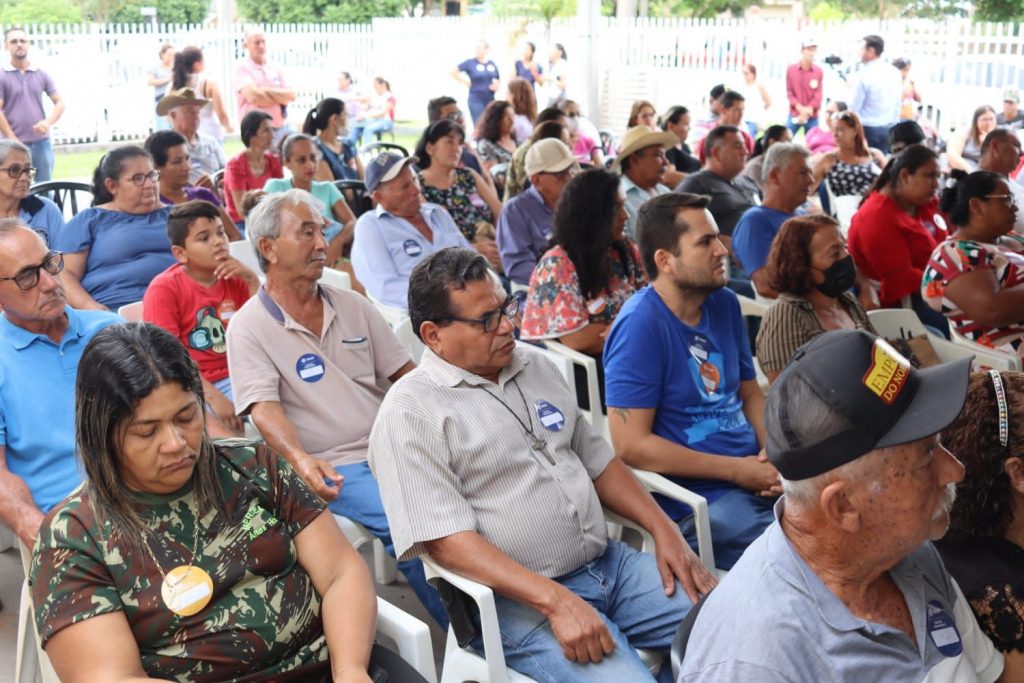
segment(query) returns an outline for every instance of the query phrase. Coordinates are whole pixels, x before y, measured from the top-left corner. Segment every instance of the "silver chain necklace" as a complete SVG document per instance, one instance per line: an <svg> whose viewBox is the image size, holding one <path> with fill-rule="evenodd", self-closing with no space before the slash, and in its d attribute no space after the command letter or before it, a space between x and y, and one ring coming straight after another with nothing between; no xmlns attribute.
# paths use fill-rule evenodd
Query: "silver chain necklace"
<svg viewBox="0 0 1024 683"><path fill-rule="evenodd" d="M554 460L546 450L546 441L542 439L534 432L532 420L526 400L524 395L515 379L511 379L511 383L516 389L520 397L528 419L525 423L503 399L489 391L485 386L479 387L484 390L486 394L503 406L516 420L520 425L524 431L530 438L532 451L533 450L543 454L550 464L555 465Z"/></svg>

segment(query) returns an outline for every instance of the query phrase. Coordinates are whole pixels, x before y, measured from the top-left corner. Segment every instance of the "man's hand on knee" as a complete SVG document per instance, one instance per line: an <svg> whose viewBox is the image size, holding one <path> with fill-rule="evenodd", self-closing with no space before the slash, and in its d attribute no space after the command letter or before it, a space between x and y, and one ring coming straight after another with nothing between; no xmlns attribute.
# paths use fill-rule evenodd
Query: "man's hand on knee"
<svg viewBox="0 0 1024 683"><path fill-rule="evenodd" d="M547 616L555 637L562 646L566 658L580 663L599 662L615 650L615 642L600 615L593 607L564 587L561 587L555 603Z"/></svg>

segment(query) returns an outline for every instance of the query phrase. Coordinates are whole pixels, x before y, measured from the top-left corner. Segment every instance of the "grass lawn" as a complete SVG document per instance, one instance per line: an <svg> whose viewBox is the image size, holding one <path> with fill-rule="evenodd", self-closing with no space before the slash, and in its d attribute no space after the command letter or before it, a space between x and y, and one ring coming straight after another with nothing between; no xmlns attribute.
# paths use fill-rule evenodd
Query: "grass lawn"
<svg viewBox="0 0 1024 683"><path fill-rule="evenodd" d="M83 151L69 150L57 148L55 156L54 180L74 180L86 182L90 182L95 168L105 152L98 149ZM419 135L408 134L404 131L420 127L416 122L404 125L400 125L395 137L395 143L404 147L412 154ZM238 137L229 137L224 144L225 155L229 159L244 149ZM390 143L390 139L386 134L383 141Z"/></svg>

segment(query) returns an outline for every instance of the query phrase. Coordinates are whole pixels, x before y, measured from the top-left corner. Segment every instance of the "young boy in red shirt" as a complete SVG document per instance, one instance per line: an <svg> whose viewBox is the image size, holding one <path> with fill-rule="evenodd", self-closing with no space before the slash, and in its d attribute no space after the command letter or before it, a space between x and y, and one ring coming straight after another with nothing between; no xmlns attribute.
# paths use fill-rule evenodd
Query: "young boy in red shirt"
<svg viewBox="0 0 1024 683"><path fill-rule="evenodd" d="M152 279L143 299L143 319L167 330L184 344L201 373L211 434L225 436L241 433L243 424L235 414L226 353L226 328L232 316L258 289L260 282L256 274L230 255L229 242L217 207L208 201L196 200L176 205L170 211L167 228L172 253L178 262Z"/></svg>

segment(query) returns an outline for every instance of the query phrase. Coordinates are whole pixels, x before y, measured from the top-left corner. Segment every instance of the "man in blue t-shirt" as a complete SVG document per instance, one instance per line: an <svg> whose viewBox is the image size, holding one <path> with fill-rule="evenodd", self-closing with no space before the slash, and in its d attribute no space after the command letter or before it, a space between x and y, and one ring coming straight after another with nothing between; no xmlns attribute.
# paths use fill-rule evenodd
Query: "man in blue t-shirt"
<svg viewBox="0 0 1024 683"><path fill-rule="evenodd" d="M637 225L640 252L651 283L626 302L612 327L603 352L610 428L615 450L629 465L663 474L708 499L716 566L729 570L746 548L772 520L772 502L780 492L778 472L765 458L763 420L764 398L757 383L746 331L736 295L726 287L725 260L729 252L721 240L705 196L672 192L652 199L640 208ZM692 518L687 507L661 499L660 504L678 524L692 546L696 544Z"/></svg>
<svg viewBox="0 0 1024 683"><path fill-rule="evenodd" d="M775 143L768 149L763 166L762 183L764 198L761 206L754 206L744 213L734 229L732 246L736 256L751 279L758 294L771 298L777 297L766 267L772 243L784 222L795 215L796 210L806 201L814 182L813 173L808 163L809 151L804 147L790 143Z"/></svg>
<svg viewBox="0 0 1024 683"><path fill-rule="evenodd" d="M48 250L40 235L15 218L0 221L0 303L4 310L0 317L0 522L11 528L22 542L32 548L43 516L78 485L82 478L75 460L74 398L78 363L86 345L99 330L121 319L108 311L76 310L67 305L59 274L64 262L61 253Z"/></svg>

